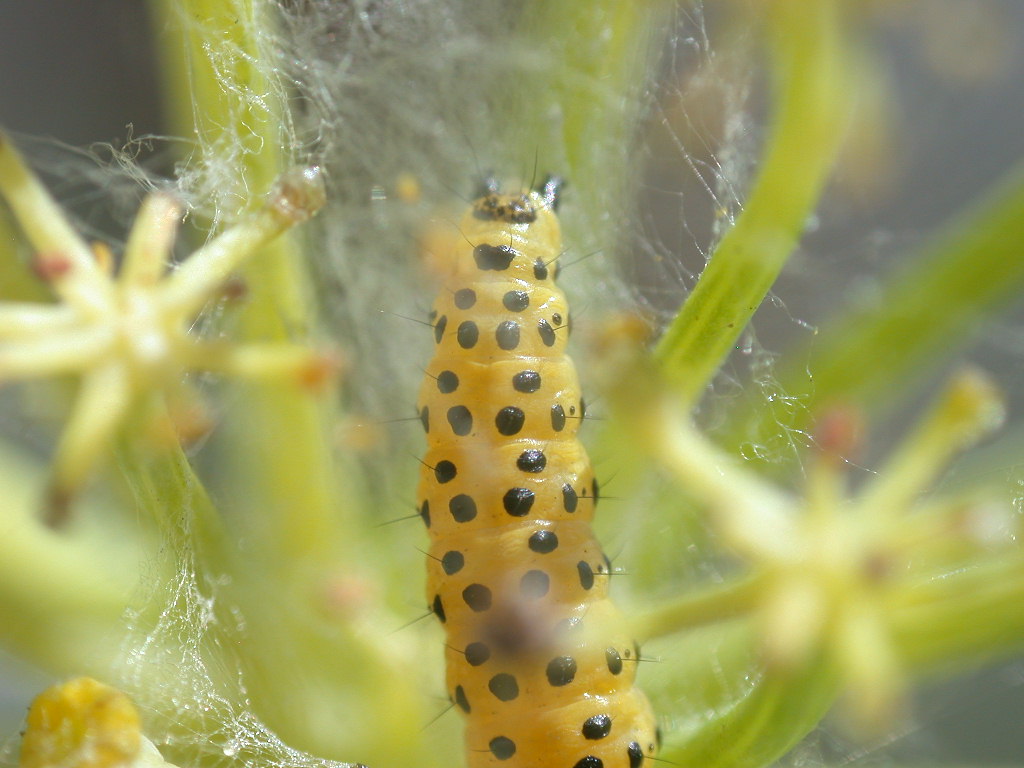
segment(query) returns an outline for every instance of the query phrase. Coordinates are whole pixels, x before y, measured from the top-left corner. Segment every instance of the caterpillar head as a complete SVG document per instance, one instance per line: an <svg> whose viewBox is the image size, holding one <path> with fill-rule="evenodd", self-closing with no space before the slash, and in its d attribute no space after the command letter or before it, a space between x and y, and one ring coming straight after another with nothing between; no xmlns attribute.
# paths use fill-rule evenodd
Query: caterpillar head
<svg viewBox="0 0 1024 768"><path fill-rule="evenodd" d="M481 220L520 224L533 224L538 218L539 212L545 209L557 211L560 195L564 182L560 177L549 175L532 189L513 193L502 193L499 183L492 177L485 178L477 189L472 208L473 216Z"/></svg>
<svg viewBox="0 0 1024 768"><path fill-rule="evenodd" d="M549 269L557 260L560 253L561 234L555 208L561 181L551 177L534 189L504 194L493 181L486 182L479 188L480 195L472 204L459 229L463 242L473 245L472 253L461 253L464 260L455 270L464 273L479 271L501 280L514 276L529 281L550 279Z"/></svg>

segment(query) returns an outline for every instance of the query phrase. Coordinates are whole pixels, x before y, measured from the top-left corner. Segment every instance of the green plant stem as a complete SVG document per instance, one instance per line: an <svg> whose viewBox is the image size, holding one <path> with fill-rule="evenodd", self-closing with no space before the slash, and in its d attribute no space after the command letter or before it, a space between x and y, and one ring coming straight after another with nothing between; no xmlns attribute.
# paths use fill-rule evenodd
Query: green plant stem
<svg viewBox="0 0 1024 768"><path fill-rule="evenodd" d="M0 443L0 486L3 490L3 534L0 538L0 626L4 626L4 648L59 676L89 672L104 675L118 648L110 636L136 586L136 568L143 549L119 544L129 539L128 535L110 537L119 523L108 516L101 526L91 523L103 519L104 510L84 499L80 502L74 536L57 534L40 524L40 491L47 471L7 443Z"/></svg>
<svg viewBox="0 0 1024 768"><path fill-rule="evenodd" d="M272 53L261 48L268 36L259 32L274 23L265 4L249 0L152 0L156 29L161 35L164 84L173 131L197 136L210 156L201 159L216 165L218 152L225 152L228 160L241 150L237 188L263 193L291 161L279 147L288 146L286 109L279 99L283 87L272 79ZM294 577L296 560L312 566L313 573L334 563L341 557L346 509L337 502L329 442L322 426L332 421L316 401L290 384L252 383L240 386L236 409L227 416L229 444L224 449L231 487L246 489L233 495L231 507L252 512L244 520L261 544L266 567ZM255 254L244 271L249 298L238 314L234 330L243 340L282 341L307 338L315 316L302 253L295 236L284 236Z"/></svg>
<svg viewBox="0 0 1024 768"><path fill-rule="evenodd" d="M427 720L417 674L418 657L396 653L379 636L354 623L336 622L311 610L308 603L297 599L294 589L238 548L181 451L148 458L128 446L120 452L121 468L141 509L153 510L171 567L178 569L171 579L172 590L184 584L210 595L210 609L216 617L202 635L189 639L200 643L201 660L219 694L239 709L251 709L274 727L276 733L293 746L343 760L355 751L382 764L406 765L415 760L418 740L403 738L409 723ZM232 617L223 606L238 606L247 619L244 644L223 628L232 626ZM186 621L194 598L190 591L173 609L179 620ZM365 754L365 733L373 730L396 737L376 739L373 753ZM156 627L168 606L161 599L146 607L160 614L149 619ZM146 682L158 691L164 670L146 670ZM203 727L184 720L176 711L171 728ZM181 637L154 633L153 642L181 642ZM245 674L245 691L241 690L233 676L240 665ZM344 721L347 728L326 727ZM186 653L173 647L167 653ZM196 661L183 656L182 664Z"/></svg>
<svg viewBox="0 0 1024 768"><path fill-rule="evenodd" d="M794 410L786 425L798 429L827 402L854 403L878 412L895 406L900 396L962 349L963 345L984 326L984 321L1023 294L1024 275L1024 161L978 204L962 215L926 247L921 256L889 278L873 293L869 304L860 301L813 338L811 351L789 355L792 365L779 373L781 389L796 396L806 392L805 407ZM738 414L733 423L738 426L746 414ZM807 369L814 375L808 383Z"/></svg>
<svg viewBox="0 0 1024 768"><path fill-rule="evenodd" d="M687 594L662 603L655 609L634 619L630 625L637 642L644 643L648 640L706 624L728 620L747 613L756 605L761 589L761 581L755 577L746 577L728 583L707 588L694 594Z"/></svg>
<svg viewBox="0 0 1024 768"><path fill-rule="evenodd" d="M1024 603L1024 559L1016 549L1000 554L992 553L984 559L939 578L926 578L915 584L902 584L888 596L886 610L892 618L892 629L902 661L920 673L939 668L949 671L961 671L983 662L1020 652L1024 645L1024 612L1020 608Z"/></svg>
<svg viewBox="0 0 1024 768"><path fill-rule="evenodd" d="M652 56L658 49L659 32L668 28L663 18L672 10L670 4L608 0L555 3L533 0L521 15L526 42L534 49L546 51L551 75L543 79L543 88L531 79L519 98L511 101L503 97L495 107L509 110L507 124L514 127L513 143L521 151L535 151L522 140L536 142L537 162L540 170L555 169L568 177L576 200L575 207L590 210L608 210L608 206L622 205L623 188L608 184L608 180L629 178L627 148Z"/></svg>
<svg viewBox="0 0 1024 768"><path fill-rule="evenodd" d="M768 765L791 748L818 724L833 702L838 689L834 673L818 658L799 670L765 669L756 636L747 621L732 621L719 626L705 628L679 638L665 638L644 648L660 655L659 676L665 680L660 710L672 713L674 729L660 758L679 765L698 765L704 768L752 768Z"/></svg>
<svg viewBox="0 0 1024 768"><path fill-rule="evenodd" d="M137 504L144 509L159 531L161 539L166 540L175 550L184 551L186 542L195 559L230 571L235 547L224 525L210 501L200 481L180 448L173 448L153 457L127 440L118 449L118 465ZM160 409L162 403L153 406Z"/></svg>
<svg viewBox="0 0 1024 768"><path fill-rule="evenodd" d="M43 302L52 301L53 296L44 283L33 275L20 257L21 246L20 241L21 237L6 211L0 210L0 299L7 301L24 301Z"/></svg>
<svg viewBox="0 0 1024 768"><path fill-rule="evenodd" d="M773 4L769 15L775 88L774 126L768 138L761 170L740 218L719 244L695 288L657 346L655 354L677 385L684 403L690 404L699 397L769 290L799 240L836 157L850 107L846 96L852 91L847 69L850 63L842 38L840 4L834 0L811 3L786 0Z"/></svg>

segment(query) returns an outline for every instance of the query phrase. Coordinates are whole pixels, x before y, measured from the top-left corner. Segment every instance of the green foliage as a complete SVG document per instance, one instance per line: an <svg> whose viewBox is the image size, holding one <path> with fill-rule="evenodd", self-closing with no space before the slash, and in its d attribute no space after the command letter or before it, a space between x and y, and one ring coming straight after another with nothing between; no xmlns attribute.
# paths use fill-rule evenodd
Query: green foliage
<svg viewBox="0 0 1024 768"><path fill-rule="evenodd" d="M440 707L429 692L443 690L437 628L398 631L419 598L422 567L409 563L417 532L379 524L407 513L411 474L401 441L365 455L346 440L378 380L359 374L409 360L410 351L369 328L324 327L333 309L367 320L366 284L381 294L415 273L411 254L389 263L389 248L415 250L407 223L432 215L437 196L426 173L442 165L469 176L485 141L500 171L560 168L579 192L567 228L583 242L612 242L636 183L629 155L672 10L666 3L530 1L514 6L392 2L337 20L350 7L251 0L151 0L173 131L196 142L178 169L204 235L232 234L287 168L318 163L330 180L328 221L237 252L248 300L222 324L229 338L196 367L175 359L174 376L193 368L218 370L230 380L214 393L225 405L224 427L194 466L175 443L154 449L150 427L175 420L167 377L130 381L141 407L126 409L102 491L73 499L70 530L54 534L34 518L46 471L23 447L4 443L0 472L10 533L0 541L0 619L5 647L55 675L90 674L122 687L144 706L145 731L179 764L317 764L313 756L385 766L452 766L463 752L453 715L422 731ZM613 415L596 440L605 464L622 468L627 494L647 482L671 485L633 525L643 540L631 594L639 637L664 663L640 674L665 726L664 758L680 765L759 767L775 760L816 727L844 690L855 721L878 730L900 710L909 685L938 669L958 671L1021 651L1024 560L1014 538L1020 524L1002 487L929 495L949 460L1000 425L1002 398L980 374L959 374L866 487L849 492L844 459L856 450L860 425L885 415L1020 289L1024 247L1020 171L942 233L902 272L884 279L874 306L846 309L815 339L814 388L795 410L768 403L744 404L714 436L700 432L690 419L702 396L802 238L874 77L863 65L857 2L779 0L717 8L757 43L771 74L769 125L741 215L720 240L699 280L650 351L639 336L612 333L599 344ZM14 338L33 325L40 289L11 248L1 251L5 304L0 310L0 376L12 376ZM229 351L263 345L319 345L331 334L351 368L336 399L311 392L309 358L231 358ZM0 189L33 247L78 239L10 164L0 167ZM735 446L813 427L816 446L803 457L804 475L779 481L739 458ZM391 199L402 173L425 194L398 212L352 199L375 163ZM393 69L406 65L442 75L425 105L405 113ZM782 391L800 395L807 354L797 349L778 369ZM18 376L71 372L56 352L41 347ZM695 579L680 551L692 533L700 560L721 579L714 587ZM623 302L595 268L585 291L612 306ZM323 51L347 34L346 69ZM56 313L75 293L55 277ZM334 269L352 278L341 290L322 285ZM382 515L376 477L392 483Z"/></svg>

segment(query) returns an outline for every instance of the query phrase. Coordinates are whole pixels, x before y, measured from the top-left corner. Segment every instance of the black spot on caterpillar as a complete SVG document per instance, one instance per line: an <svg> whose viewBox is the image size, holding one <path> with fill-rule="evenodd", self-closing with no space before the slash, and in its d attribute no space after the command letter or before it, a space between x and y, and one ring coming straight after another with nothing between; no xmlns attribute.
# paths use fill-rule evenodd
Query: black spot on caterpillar
<svg viewBox="0 0 1024 768"><path fill-rule="evenodd" d="M487 184L460 224L464 242L457 247L434 308L436 349L418 400L428 444L418 490L418 504L429 531L428 601L447 631L447 685L452 699L466 717L467 764L471 768L500 765L514 768L636 768L656 750L655 722L649 703L634 684L637 664L622 664L636 646L608 597L607 561L589 526L597 499L592 468L576 433L581 420L572 418L581 399L575 368L565 352L568 307L553 278L562 243L556 214L557 182L548 181L538 190L502 195L495 183Z"/></svg>

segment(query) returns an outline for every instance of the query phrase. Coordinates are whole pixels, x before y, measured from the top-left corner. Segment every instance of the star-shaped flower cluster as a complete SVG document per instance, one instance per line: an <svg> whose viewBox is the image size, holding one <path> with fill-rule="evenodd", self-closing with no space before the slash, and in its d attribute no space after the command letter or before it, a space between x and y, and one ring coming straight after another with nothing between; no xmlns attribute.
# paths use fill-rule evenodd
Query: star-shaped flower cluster
<svg viewBox="0 0 1024 768"><path fill-rule="evenodd" d="M113 257L105 246L90 246L78 235L40 181L34 176L6 137L0 133L0 192L35 252L34 270L49 283L58 300L54 303L0 302L0 382L75 373L82 381L56 450L46 514L52 525L63 520L71 497L79 490L133 408L156 393L172 403L192 402L184 382L185 371L204 370L243 376L292 376L308 385L322 380L332 367L330 359L303 347L286 343L240 344L198 338L194 321L205 303L223 288L234 270L266 243L294 225L310 218L323 205L325 193L319 168L310 168L283 175L260 208L207 242L173 269L168 270L175 233L184 213L182 203L169 193L154 193L143 202L115 273Z"/></svg>
<svg viewBox="0 0 1024 768"><path fill-rule="evenodd" d="M725 545L743 561L747 575L732 587L718 588L716 601L687 596L648 617L642 634L658 635L684 626L749 614L760 635L765 665L778 670L801 670L820 662L836 672L850 692L856 722L871 729L883 728L898 708L905 689L906 655L924 655L908 647L908 635L923 635L926 645L938 641L926 628L930 616L940 627L941 584L949 574L974 567L976 560L998 549L1015 552L1015 525L1010 505L997 503L988 493L927 494L952 457L1001 425L1004 401L988 378L971 369L956 375L923 419L854 495L848 487L849 456L857 454L860 428L856 411L837 407L823 416L814 435L817 452L806 463L802 494L778 487L742 467L680 418L668 417L650 426L665 467L711 511L711 523ZM951 588L948 601L958 598ZM908 621L918 622L908 633Z"/></svg>

